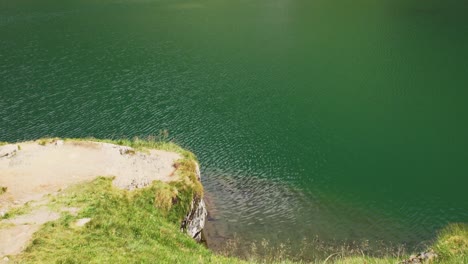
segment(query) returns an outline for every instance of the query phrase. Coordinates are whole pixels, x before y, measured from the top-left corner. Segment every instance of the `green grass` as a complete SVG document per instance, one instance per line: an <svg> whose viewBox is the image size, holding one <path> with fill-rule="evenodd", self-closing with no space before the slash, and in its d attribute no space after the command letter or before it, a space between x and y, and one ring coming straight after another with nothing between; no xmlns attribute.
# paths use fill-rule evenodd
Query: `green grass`
<svg viewBox="0 0 468 264"><path fill-rule="evenodd" d="M155 192L161 188L176 188L177 184L168 187L166 183L156 182L148 188L131 191L120 190L113 187L111 183L112 179L100 177L92 182L73 187L58 196L51 202L53 207L69 206L82 208L77 217L65 212L59 220L45 224L34 236L33 240L23 253L13 258L14 261L25 263L237 263L242 261L215 255L179 230L180 220L186 212L186 205L190 192L179 190L177 195L180 200L165 211L154 206L155 198ZM73 224L78 218L91 217L91 221L83 227L77 227Z"/></svg>
<svg viewBox="0 0 468 264"><path fill-rule="evenodd" d="M23 205L18 207L13 207L8 210L0 219L8 219L13 218L17 216L26 214L32 211L33 208L31 207L30 203L27 203Z"/></svg>
<svg viewBox="0 0 468 264"><path fill-rule="evenodd" d="M8 188L4 186L0 186L0 195L6 193L8 189Z"/></svg>
<svg viewBox="0 0 468 264"><path fill-rule="evenodd" d="M6 145L10 143L6 142L0 141L0 146Z"/></svg>
<svg viewBox="0 0 468 264"><path fill-rule="evenodd" d="M437 238L431 247L426 250L428 251L432 250L439 256L432 262L426 262L424 263L443 264L459 264L468 263L468 224L464 223L457 223L449 225L439 233ZM372 264L383 264L398 263L408 258L410 256L397 257L391 256L380 258L375 258L364 256L351 257L338 258L332 263L341 264L359 264L363 263Z"/></svg>
<svg viewBox="0 0 468 264"><path fill-rule="evenodd" d="M42 146L44 146L53 142L55 140L51 138L45 138L37 140L37 143Z"/></svg>
<svg viewBox="0 0 468 264"><path fill-rule="evenodd" d="M434 245L433 249L436 251L439 256L440 260L438 263L468 263L468 223L451 224L448 227L441 231L437 240Z"/></svg>

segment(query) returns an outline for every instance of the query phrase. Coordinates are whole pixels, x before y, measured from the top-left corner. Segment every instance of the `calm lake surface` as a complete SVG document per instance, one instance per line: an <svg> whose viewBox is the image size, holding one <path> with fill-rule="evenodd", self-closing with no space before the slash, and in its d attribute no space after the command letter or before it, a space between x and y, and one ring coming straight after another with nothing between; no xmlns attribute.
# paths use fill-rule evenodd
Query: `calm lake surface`
<svg viewBox="0 0 468 264"><path fill-rule="evenodd" d="M263 239L297 241L318 236L325 240L381 240L413 246L432 238L440 228L451 222L468 222L468 1L448 0L204 0L196 1L170 0L103 0L99 1L19 0L14 1L0 0L0 141L18 141L47 136L108 138L146 136L167 128L173 140L196 153L201 163L203 181L211 208L207 232L213 242L236 236L248 241Z"/></svg>

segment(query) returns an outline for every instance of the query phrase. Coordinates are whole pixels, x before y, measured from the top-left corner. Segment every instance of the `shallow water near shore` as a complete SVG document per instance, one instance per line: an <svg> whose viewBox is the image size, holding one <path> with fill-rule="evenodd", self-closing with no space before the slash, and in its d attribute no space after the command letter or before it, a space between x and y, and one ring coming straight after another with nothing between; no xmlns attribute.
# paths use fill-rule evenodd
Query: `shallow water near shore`
<svg viewBox="0 0 468 264"><path fill-rule="evenodd" d="M468 3L461 1L380 1L322 1L289 0L257 1L158 1L152 0L54 1L0 1L0 141L21 141L45 136L109 138L147 136L167 128L172 139L195 153L201 163L203 183L212 206L212 216L208 224L208 240L216 244L236 235L244 240L298 241L318 236L325 240L382 240L415 248L420 242L432 239L437 231L450 222L468 222L468 202L466 191L468 184L468 124L465 119L468 113L468 15Z"/></svg>

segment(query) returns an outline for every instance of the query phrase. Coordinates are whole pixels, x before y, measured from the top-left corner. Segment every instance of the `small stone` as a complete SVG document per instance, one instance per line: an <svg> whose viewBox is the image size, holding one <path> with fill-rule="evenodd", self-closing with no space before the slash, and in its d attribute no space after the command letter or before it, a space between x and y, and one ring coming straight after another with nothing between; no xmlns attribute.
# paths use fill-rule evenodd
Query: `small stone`
<svg viewBox="0 0 468 264"><path fill-rule="evenodd" d="M4 262L8 262L9 260L9 258L8 257L4 257L3 260Z"/></svg>
<svg viewBox="0 0 468 264"><path fill-rule="evenodd" d="M86 224L91 221L91 218L81 218L83 219L78 219L75 223L75 225L80 227L85 225Z"/></svg>
<svg viewBox="0 0 468 264"><path fill-rule="evenodd" d="M62 140L57 140L56 142L55 140L55 145L58 146L62 146L64 143L64 141Z"/></svg>
<svg viewBox="0 0 468 264"><path fill-rule="evenodd" d="M405 260L399 263L403 264L410 264L427 263L431 263L436 257L437 259L437 255L433 250L426 252L421 252L420 254L416 255L411 255L408 260Z"/></svg>
<svg viewBox="0 0 468 264"><path fill-rule="evenodd" d="M4 157L9 158L15 155L17 151L17 146L15 145L9 144L11 145L7 145L0 147L0 158Z"/></svg>
<svg viewBox="0 0 468 264"><path fill-rule="evenodd" d="M123 155L132 155L136 154L136 152L133 148L129 147L120 147L119 150L120 154Z"/></svg>

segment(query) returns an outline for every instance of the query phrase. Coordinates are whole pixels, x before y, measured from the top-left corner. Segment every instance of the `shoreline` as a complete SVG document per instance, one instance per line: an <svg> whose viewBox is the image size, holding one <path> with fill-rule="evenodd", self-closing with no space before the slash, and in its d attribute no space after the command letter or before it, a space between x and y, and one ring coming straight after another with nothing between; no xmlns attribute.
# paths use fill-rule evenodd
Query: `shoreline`
<svg viewBox="0 0 468 264"><path fill-rule="evenodd" d="M123 145L126 141L116 141L92 139L65 139L53 138L7 144L3 143L0 147L0 185L3 191L0 195L0 211L3 224L11 227L0 228L1 235L20 242L13 245L7 241L0 243L0 255L7 256L20 254L30 241L34 233L44 224L59 219L57 212L48 211L41 207L42 214L54 215L51 217L43 217L27 230L15 230L17 221L4 221L21 208L38 202L43 203L46 196L57 195L63 190L73 186L93 181L100 176L111 177L113 187L130 192L139 189L149 188L156 182L165 185L169 185L178 182L183 182L181 187L186 188L192 192L190 199L184 201L185 215L180 221L180 230L199 242L207 213L203 198L203 190L200 180L200 170L194 155L172 143L151 141L133 141L132 144ZM34 213L29 215L32 222L38 219ZM171 204L178 197L171 194ZM28 218L28 213L21 216Z"/></svg>
<svg viewBox="0 0 468 264"><path fill-rule="evenodd" d="M204 194L199 166L194 154L172 143L152 140L138 140L62 139L54 138L0 145L0 210L8 206L8 210L1 212L0 235L8 238L0 241L0 262L26 263L47 262L73 262L79 256L80 261L115 262L130 261L151 262L156 259L163 263L308 263L326 262L343 264L356 263L418 263L422 261L433 263L463 263L468 260L468 228L466 224L454 224L441 231L436 241L425 251L411 256L407 253L377 257L348 249L321 259L304 260L288 254L285 248L278 248L261 243L246 256L234 255L237 245L233 244L229 251L215 253L197 240L203 242L203 230L207 216ZM21 196L25 185L34 185L28 190L37 192L30 196ZM16 184L24 184L20 187L4 183L16 177L24 177ZM67 160L74 161L66 166L49 163L53 161L61 163ZM156 169L152 167L156 161L162 162ZM131 170L111 170L130 166ZM9 251L5 252L5 246L10 246ZM99 155L104 155L106 159L99 159ZM156 170L161 175L153 175ZM71 178L67 182L67 172ZM14 173L15 168L21 173Z"/></svg>

